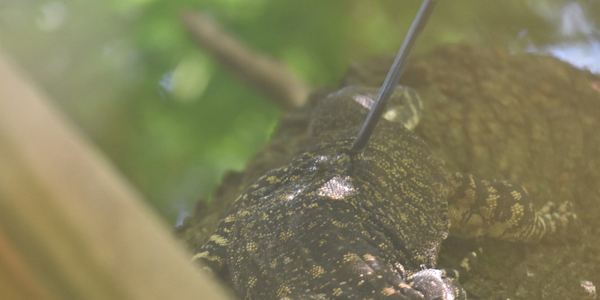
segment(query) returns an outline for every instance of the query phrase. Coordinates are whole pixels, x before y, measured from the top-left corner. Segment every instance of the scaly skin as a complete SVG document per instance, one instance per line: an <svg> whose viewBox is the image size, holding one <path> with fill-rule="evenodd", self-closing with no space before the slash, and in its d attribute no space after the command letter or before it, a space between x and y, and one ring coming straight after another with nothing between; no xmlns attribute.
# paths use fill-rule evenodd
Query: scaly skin
<svg viewBox="0 0 600 300"><path fill-rule="evenodd" d="M413 114L406 114L399 122L381 121L364 153L357 155L349 155L349 148L368 110L360 95L373 94L373 88L347 87L324 98L314 109L309 126L306 151L284 166L270 171L255 182L235 201L208 240L197 252L194 258L203 262L211 273L218 275L235 289L240 297L246 299L463 299L467 297L459 283L435 268L441 242L448 236L451 222L454 230L468 236L486 235L511 241L538 242L546 233L558 231L565 227L575 216L564 207L558 212L538 212L534 210L526 192L518 184L502 181L477 180L473 176L443 171L441 163L418 136L406 128L415 119ZM397 88L396 96L387 109L415 108L404 88Z"/></svg>

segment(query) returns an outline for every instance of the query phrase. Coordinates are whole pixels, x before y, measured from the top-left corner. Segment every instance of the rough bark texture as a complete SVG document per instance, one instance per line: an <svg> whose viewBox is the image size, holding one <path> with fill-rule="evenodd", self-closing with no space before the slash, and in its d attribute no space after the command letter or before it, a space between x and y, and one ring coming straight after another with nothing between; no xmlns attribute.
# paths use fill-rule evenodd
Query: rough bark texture
<svg viewBox="0 0 600 300"><path fill-rule="evenodd" d="M574 203L580 224L556 242L533 245L514 244L486 239L476 241L451 238L444 243L440 267L451 267L468 252L481 247L484 253L464 284L470 299L495 299L502 296L517 299L593 299L594 295L583 287L600 284L600 204L600 121L600 78L552 58L527 54L511 55L502 50L490 50L452 44L444 46L425 56L411 61L401 82L417 89L425 104L423 117L416 131L445 162L447 170L469 173L487 178L508 179L523 183L539 206L549 200L560 203L568 199ZM266 171L286 163L301 150L312 103L328 91L322 90L314 94L306 107L286 114L272 141L262 149L243 172L230 172L224 179L209 205L199 203L196 216L187 220L178 232L193 250L204 242L229 204L250 184ZM392 61L390 56L352 65L340 85L380 85Z"/></svg>

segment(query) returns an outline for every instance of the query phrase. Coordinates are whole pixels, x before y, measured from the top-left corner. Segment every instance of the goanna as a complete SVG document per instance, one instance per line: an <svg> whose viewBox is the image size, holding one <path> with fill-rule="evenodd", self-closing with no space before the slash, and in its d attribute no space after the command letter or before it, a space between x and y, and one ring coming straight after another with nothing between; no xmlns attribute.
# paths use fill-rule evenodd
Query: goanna
<svg viewBox="0 0 600 300"><path fill-rule="evenodd" d="M417 124L421 110L421 103L417 94L409 88L397 87L388 104L383 120L378 124L366 150L354 155L349 149L379 89L351 86L330 94L319 102L313 112L309 128L309 141L305 152L294 158L288 165L269 171L248 188L231 206L207 242L195 254L194 259L201 261L207 270L222 279L244 299L466 299L466 294L457 280L436 269L436 260L440 245L449 233L472 237L489 236L513 242L536 242L546 235L560 231L575 217L567 203L557 208L549 204L538 212L534 209L527 193L520 185L506 181L485 181L470 175L443 171L442 162L433 156L424 141L410 130Z"/></svg>

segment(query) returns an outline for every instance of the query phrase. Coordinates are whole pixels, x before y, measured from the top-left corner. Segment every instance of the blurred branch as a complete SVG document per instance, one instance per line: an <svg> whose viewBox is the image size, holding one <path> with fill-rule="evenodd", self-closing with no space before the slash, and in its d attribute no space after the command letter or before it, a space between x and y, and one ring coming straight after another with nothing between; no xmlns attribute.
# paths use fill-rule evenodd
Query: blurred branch
<svg viewBox="0 0 600 300"><path fill-rule="evenodd" d="M39 283L34 278L29 269L26 265L22 257L12 243L8 240L0 226L0 296L4 299L27 299L46 300L50 299Z"/></svg>
<svg viewBox="0 0 600 300"><path fill-rule="evenodd" d="M196 270L183 249L171 235L170 231L144 203L141 197L114 169L104 156L85 139L78 131L31 83L24 79L19 70L8 62L0 50L0 263L0 299L228 299L218 285L203 273Z"/></svg>
<svg viewBox="0 0 600 300"><path fill-rule="evenodd" d="M224 31L216 24L198 14L191 12L184 12L181 16L183 23L195 39L199 43L225 67L244 81L284 108L288 109L302 106L306 101L311 88L304 82L298 78L281 62L251 50L245 45Z"/></svg>

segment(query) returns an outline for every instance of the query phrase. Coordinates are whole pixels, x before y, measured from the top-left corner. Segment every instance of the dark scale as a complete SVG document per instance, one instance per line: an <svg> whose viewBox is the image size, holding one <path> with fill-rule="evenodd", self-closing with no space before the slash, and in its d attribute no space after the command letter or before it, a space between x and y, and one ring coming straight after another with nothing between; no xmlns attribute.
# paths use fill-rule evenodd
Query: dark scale
<svg viewBox="0 0 600 300"><path fill-rule="evenodd" d="M321 100L312 112L307 145L301 146L304 151L285 166L268 172L254 183L233 203L208 240L194 255L194 259L201 261L209 272L221 278L245 299L466 299L466 294L452 273L436 269L436 262L441 243L450 233L469 237L488 236L515 242L537 242L547 234L560 231L575 217L567 203L556 209L551 203L538 212L534 209L527 193L520 185L505 181L480 180L470 175L444 172L441 161L435 158L423 140L411 131L418 122L422 105L418 95L409 88L396 86L411 48L435 4L436 0L425 0L381 89L356 86L345 87ZM382 116L383 121L374 127Z"/></svg>
<svg viewBox="0 0 600 300"><path fill-rule="evenodd" d="M527 192L519 185L511 182L479 180L470 175L447 173L422 140L404 125L412 128L420 110L419 97L409 88L397 87L384 114L384 119L377 127L366 150L360 154L351 154L350 148L378 89L360 87L347 87L322 99L314 110L309 130L311 141L307 151L284 167L270 171L251 186L235 201L207 243L199 249L195 257L203 262L209 271L217 275L234 288L242 299L461 299L466 297L458 282L436 269L436 259L441 243L450 232L473 237L487 235L511 241L537 242L546 234L560 230L575 216L564 207L543 212L534 210Z"/></svg>

